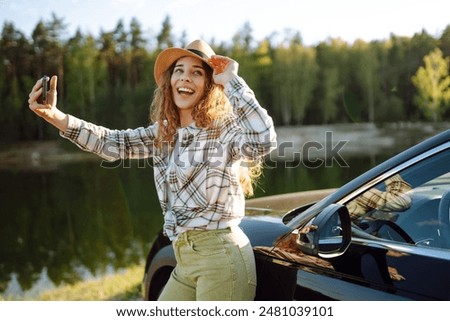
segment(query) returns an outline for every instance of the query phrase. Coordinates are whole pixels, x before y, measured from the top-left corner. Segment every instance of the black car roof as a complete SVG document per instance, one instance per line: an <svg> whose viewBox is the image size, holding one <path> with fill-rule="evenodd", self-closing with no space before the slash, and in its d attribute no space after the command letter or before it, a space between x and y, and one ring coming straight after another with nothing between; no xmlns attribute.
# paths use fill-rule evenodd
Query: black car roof
<svg viewBox="0 0 450 321"><path fill-rule="evenodd" d="M345 184L334 192L317 203L313 206L304 211L304 215L300 215L302 218L313 215L319 212L328 205L337 201L343 198L350 192L362 185L382 174L414 157L419 155L450 140L450 129L438 134L419 143L392 157ZM288 225L296 227L300 223L299 220L294 218Z"/></svg>

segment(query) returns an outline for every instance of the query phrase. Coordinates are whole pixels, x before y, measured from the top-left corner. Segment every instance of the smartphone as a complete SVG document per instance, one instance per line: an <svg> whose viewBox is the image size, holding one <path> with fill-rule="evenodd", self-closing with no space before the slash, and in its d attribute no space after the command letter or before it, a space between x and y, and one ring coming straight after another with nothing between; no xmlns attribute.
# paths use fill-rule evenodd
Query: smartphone
<svg viewBox="0 0 450 321"><path fill-rule="evenodd" d="M49 78L48 76L44 76L41 78L42 84L42 88L41 103L43 103L43 104L47 102L48 83Z"/></svg>

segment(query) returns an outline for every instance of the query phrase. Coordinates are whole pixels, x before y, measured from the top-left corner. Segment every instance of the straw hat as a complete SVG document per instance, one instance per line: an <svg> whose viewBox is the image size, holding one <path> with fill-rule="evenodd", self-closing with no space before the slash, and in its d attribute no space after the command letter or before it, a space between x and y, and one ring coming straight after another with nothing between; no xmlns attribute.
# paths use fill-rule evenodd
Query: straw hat
<svg viewBox="0 0 450 321"><path fill-rule="evenodd" d="M190 43L184 48L169 48L162 51L158 56L156 60L154 70L154 74L155 80L158 86L161 86L162 78L163 73L177 60L182 57L188 56L198 58L202 60L206 63L212 67L209 58L215 54L211 47L207 43L202 40L195 40Z"/></svg>

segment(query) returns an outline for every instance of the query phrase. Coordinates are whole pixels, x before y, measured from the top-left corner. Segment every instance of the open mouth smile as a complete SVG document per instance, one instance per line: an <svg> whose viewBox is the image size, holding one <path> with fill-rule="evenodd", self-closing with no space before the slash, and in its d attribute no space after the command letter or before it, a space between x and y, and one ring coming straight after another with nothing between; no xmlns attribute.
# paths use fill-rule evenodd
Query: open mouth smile
<svg viewBox="0 0 450 321"><path fill-rule="evenodd" d="M181 87L177 89L177 92L181 95L191 95L195 93L195 91L189 88L185 87Z"/></svg>

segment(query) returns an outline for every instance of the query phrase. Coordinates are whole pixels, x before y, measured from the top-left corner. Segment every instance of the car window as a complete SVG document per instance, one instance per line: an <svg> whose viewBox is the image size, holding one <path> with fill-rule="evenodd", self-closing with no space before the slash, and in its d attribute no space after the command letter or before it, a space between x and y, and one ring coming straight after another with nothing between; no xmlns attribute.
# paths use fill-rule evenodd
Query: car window
<svg viewBox="0 0 450 321"><path fill-rule="evenodd" d="M357 197L346 203L353 224L361 230L378 238L421 246L450 249L450 225L449 221L450 201L450 151L446 150L429 157L391 176L372 188L361 192Z"/></svg>

